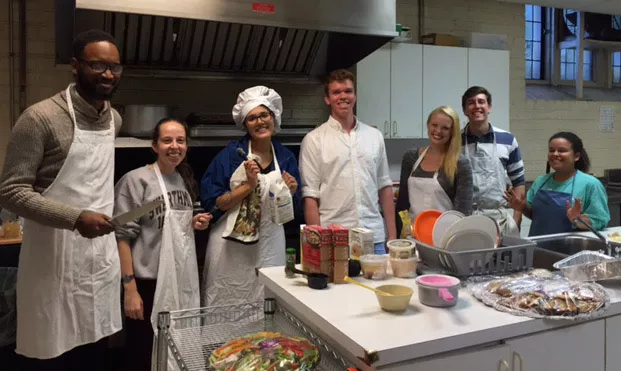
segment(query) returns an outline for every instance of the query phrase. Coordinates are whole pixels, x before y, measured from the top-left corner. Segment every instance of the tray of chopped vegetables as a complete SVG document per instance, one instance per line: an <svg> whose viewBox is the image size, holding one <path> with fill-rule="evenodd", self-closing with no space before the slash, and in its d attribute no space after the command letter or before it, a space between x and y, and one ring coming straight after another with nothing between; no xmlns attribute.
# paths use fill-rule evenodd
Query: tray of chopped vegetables
<svg viewBox="0 0 621 371"><path fill-rule="evenodd" d="M269 299L264 302L250 303L239 305L200 308L186 311L177 311L160 314L160 322L169 324L165 329L160 330L161 341L156 348L156 359L159 365L166 365L167 356L172 353L180 371L283 371L288 370L311 371L344 371L352 365L326 342L273 300Z"/></svg>

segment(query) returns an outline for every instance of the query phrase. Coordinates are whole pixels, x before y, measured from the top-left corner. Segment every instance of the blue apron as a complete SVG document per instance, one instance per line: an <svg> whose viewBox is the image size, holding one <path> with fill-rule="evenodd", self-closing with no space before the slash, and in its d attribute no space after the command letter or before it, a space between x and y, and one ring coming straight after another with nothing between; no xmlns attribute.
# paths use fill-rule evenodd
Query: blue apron
<svg viewBox="0 0 621 371"><path fill-rule="evenodd" d="M566 202L568 201L573 205L572 201L577 171L573 178L571 190L571 194L550 190L546 190L542 189L549 180L553 178L553 174L545 181L536 193L532 203L532 223L530 228L529 237L550 234L563 233L573 231L573 227L571 222L567 216Z"/></svg>

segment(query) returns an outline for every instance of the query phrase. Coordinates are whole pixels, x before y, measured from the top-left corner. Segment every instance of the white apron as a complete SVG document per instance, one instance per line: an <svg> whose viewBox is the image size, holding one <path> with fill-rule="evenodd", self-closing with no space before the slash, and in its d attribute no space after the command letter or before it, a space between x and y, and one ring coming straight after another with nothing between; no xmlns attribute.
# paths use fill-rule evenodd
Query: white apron
<svg viewBox="0 0 621 371"><path fill-rule="evenodd" d="M20 255L17 283L17 345L16 352L27 357L43 359L55 358L77 346L96 342L121 330L120 277L120 263L114 233L92 239L82 237L79 232L48 227L27 219L24 224L24 234ZM114 198L114 170L115 128L113 114L109 129L102 131L81 131L77 124L70 94L71 85L65 90L69 112L74 125L73 141L64 163L55 180L42 194L48 199L77 208L90 210L108 215L113 214Z"/></svg>
<svg viewBox="0 0 621 371"><path fill-rule="evenodd" d="M172 210L168 196L167 190L157 162L153 166L157 176L160 188L162 192L166 208L163 226L155 294L152 313L150 318L154 331L155 336L153 344L152 370L156 370L155 350L157 346L157 334L158 312L191 309L200 308L200 298L198 272L194 235L192 224L193 210ZM177 365L171 352L169 352L168 363L168 370L178 370Z"/></svg>
<svg viewBox="0 0 621 371"><path fill-rule="evenodd" d="M414 177L414 172L423 160L428 150L428 146L421 154L414 165L411 171L411 175L408 179L408 193L410 205L409 211L411 220L414 221L418 214L425 210L431 209L438 210L442 212L452 210L453 208L453 203L440 184L437 180L438 170L434 173L433 178Z"/></svg>
<svg viewBox="0 0 621 371"><path fill-rule="evenodd" d="M504 194L506 187L506 174L497 156L497 145L495 132L493 135L493 144L492 155L488 156L484 151L476 152L470 155L466 136L466 142L464 146L465 154L469 161L472 169L474 192L474 202L476 205L473 211L473 215L487 215L493 218L499 223L503 235L519 237L519 230L513 216L513 210L505 207Z"/></svg>
<svg viewBox="0 0 621 371"><path fill-rule="evenodd" d="M260 234L259 243L252 245L246 245L221 238L227 223L226 215L220 218L216 223L210 235L205 258L202 298L204 306L215 306L259 301L263 299L263 287L258 280L256 269L264 267L285 265L285 240L284 227L272 222L269 204L269 191L271 183L283 178L274 152L273 158L275 170L267 174L259 174L259 180L261 187L261 203ZM253 153L249 142L249 156Z"/></svg>

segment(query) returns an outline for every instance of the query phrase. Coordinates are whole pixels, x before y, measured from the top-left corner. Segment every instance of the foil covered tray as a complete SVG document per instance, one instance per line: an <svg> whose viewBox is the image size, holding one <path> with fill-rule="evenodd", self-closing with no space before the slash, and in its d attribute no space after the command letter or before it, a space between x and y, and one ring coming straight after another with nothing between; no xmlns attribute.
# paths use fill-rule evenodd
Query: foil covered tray
<svg viewBox="0 0 621 371"><path fill-rule="evenodd" d="M601 253L593 251L582 251L569 257L555 263L553 267L560 270L565 277L573 281L581 281L583 282L612 280L621 279L621 259L611 257Z"/></svg>
<svg viewBox="0 0 621 371"><path fill-rule="evenodd" d="M497 310L519 316L560 320L586 320L599 317L606 310L610 303L610 297L604 288L596 283L578 282L553 274L543 274L532 272L520 276L506 277L494 280L470 285L469 290L474 296L485 304Z"/></svg>

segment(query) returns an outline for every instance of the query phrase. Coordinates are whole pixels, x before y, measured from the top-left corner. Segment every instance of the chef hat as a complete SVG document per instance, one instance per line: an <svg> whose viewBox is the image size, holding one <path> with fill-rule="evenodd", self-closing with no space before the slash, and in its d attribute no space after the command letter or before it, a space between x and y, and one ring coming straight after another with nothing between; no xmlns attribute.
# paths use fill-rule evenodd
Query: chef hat
<svg viewBox="0 0 621 371"><path fill-rule="evenodd" d="M274 114L274 132L277 133L280 131L280 127L282 110L282 100L280 95L275 90L262 86L255 86L245 90L238 95L237 103L233 107L232 112L233 118L237 126L243 130L247 130L244 122L247 116L252 110L261 105L266 107Z"/></svg>

